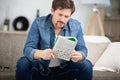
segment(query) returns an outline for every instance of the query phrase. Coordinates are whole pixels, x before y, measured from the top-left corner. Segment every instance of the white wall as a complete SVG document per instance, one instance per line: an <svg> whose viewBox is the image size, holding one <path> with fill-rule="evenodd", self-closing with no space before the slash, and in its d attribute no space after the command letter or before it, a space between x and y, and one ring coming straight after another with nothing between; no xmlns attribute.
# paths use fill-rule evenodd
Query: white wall
<svg viewBox="0 0 120 80"><path fill-rule="evenodd" d="M36 10L39 9L40 11L40 16L42 16L48 14L50 11L52 0L0 0L0 29L2 29L2 25L5 17L6 16L6 12L10 19L10 30L13 30L12 23L15 18L19 16L24 16L29 20L30 24L31 25L36 16ZM88 22L89 20L89 16L91 9L90 7L86 7L81 5L80 2L80 0L74 0L76 8L76 10L74 14L73 13L72 18L79 20L81 22L84 34L85 32L86 34Z"/></svg>

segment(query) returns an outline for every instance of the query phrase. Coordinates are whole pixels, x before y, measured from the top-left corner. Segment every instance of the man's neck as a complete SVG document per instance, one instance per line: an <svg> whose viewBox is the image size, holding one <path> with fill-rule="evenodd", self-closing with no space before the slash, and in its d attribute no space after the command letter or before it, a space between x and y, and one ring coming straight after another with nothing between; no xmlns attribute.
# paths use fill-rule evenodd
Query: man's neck
<svg viewBox="0 0 120 80"><path fill-rule="evenodd" d="M60 34L62 30L62 28L54 28L54 30L56 35L60 35Z"/></svg>

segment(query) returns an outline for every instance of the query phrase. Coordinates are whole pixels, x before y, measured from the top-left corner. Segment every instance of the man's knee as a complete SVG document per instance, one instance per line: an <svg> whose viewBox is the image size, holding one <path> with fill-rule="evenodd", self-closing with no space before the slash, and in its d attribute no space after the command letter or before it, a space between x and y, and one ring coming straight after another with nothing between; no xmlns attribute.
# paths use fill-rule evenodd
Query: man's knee
<svg viewBox="0 0 120 80"><path fill-rule="evenodd" d="M80 66L81 66L81 68L78 75L79 75L78 80L92 80L93 71L93 67L92 63L88 60L84 60L86 61L82 62Z"/></svg>
<svg viewBox="0 0 120 80"><path fill-rule="evenodd" d="M83 62L83 66L84 70L92 71L93 67L92 63L88 60L86 60Z"/></svg>
<svg viewBox="0 0 120 80"><path fill-rule="evenodd" d="M17 62L17 66L16 64L17 69L19 69L23 70L27 69L31 66L31 62L25 57L21 57Z"/></svg>
<svg viewBox="0 0 120 80"><path fill-rule="evenodd" d="M31 64L30 59L29 61L26 57L22 57L17 61L16 70L16 77L15 75L16 79L17 80L31 80L32 79L31 76L32 78L31 69Z"/></svg>

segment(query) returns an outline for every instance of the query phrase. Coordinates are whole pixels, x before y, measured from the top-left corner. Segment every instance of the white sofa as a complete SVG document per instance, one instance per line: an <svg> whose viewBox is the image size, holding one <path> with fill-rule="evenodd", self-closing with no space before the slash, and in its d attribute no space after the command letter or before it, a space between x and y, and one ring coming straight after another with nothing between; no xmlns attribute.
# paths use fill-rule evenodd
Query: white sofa
<svg viewBox="0 0 120 80"><path fill-rule="evenodd" d="M93 36L87 36L85 35L84 37L86 45L88 49L88 55L87 59L88 57L89 61L90 59L93 65L93 71L94 69L93 76L93 80L120 80L120 42L111 42L107 37L103 36L97 36L91 35Z"/></svg>
<svg viewBox="0 0 120 80"><path fill-rule="evenodd" d="M24 44L26 40L27 34L27 32L0 32L0 80L15 80L15 75L16 63L19 57L20 57L24 54L22 54ZM88 49L88 56L87 58L91 60L93 64L93 66L95 66L97 61L98 61L104 52L107 48L110 43L112 43L107 37L103 36L84 36L86 45ZM93 73L93 80L120 80L120 73L112 72L108 71L110 70L102 71L95 70ZM118 52L120 52L119 50Z"/></svg>

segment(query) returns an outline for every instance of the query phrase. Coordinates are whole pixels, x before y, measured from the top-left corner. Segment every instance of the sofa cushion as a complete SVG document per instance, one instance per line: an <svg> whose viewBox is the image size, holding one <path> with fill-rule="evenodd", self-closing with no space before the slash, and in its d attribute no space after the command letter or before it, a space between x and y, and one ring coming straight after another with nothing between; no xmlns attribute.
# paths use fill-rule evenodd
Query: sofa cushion
<svg viewBox="0 0 120 80"><path fill-rule="evenodd" d="M107 37L103 36L97 36L91 35L89 36L85 35L84 38L86 45L86 46L88 49L88 54L87 59L88 59L92 62L93 66L95 63L100 57L104 51L107 47L110 42L111 42Z"/></svg>
<svg viewBox="0 0 120 80"><path fill-rule="evenodd" d="M93 71L93 80L120 80L120 73L109 72L105 71L107 72L99 71Z"/></svg>
<svg viewBox="0 0 120 80"><path fill-rule="evenodd" d="M104 71L108 71L119 72L120 70L120 42L113 42L111 43L110 43L108 47L103 54L96 63L94 67L94 70L99 70L102 71L100 70Z"/></svg>

